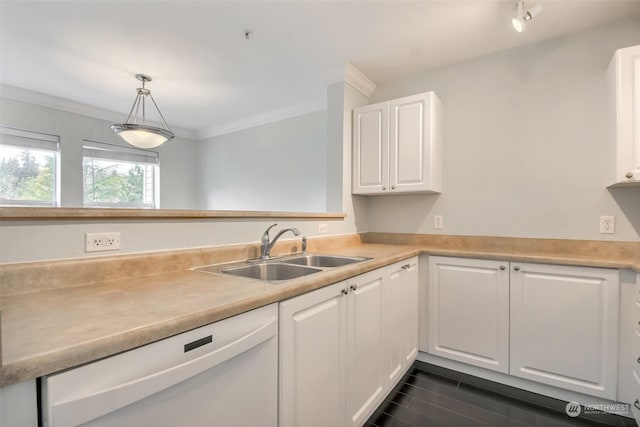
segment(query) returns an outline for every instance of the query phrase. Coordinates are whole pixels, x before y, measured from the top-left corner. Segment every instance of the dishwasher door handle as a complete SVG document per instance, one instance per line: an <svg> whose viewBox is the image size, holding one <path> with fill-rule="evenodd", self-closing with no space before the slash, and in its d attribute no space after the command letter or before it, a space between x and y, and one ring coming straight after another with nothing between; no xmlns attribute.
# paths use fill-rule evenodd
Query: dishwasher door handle
<svg viewBox="0 0 640 427"><path fill-rule="evenodd" d="M112 387L68 400L53 404L51 408L53 421L50 425L59 426L78 425L94 419L136 402L188 379L206 370L233 358L249 350L273 337L277 336L278 324L276 317L256 329L236 340L216 350L194 359L156 373Z"/></svg>

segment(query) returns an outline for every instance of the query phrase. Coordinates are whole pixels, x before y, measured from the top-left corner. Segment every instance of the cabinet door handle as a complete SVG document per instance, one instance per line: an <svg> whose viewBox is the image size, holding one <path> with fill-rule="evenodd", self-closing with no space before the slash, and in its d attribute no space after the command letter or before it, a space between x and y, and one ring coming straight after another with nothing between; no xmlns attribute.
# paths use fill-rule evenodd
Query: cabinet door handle
<svg viewBox="0 0 640 427"><path fill-rule="evenodd" d="M639 365L640 363L640 357L638 357L637 362Z"/></svg>
<svg viewBox="0 0 640 427"><path fill-rule="evenodd" d="M357 289L357 284L354 284L350 286L350 288L352 291L356 291Z"/></svg>
<svg viewBox="0 0 640 427"><path fill-rule="evenodd" d="M341 290L342 295L347 295L348 293L348 288L345 288Z"/></svg>
<svg viewBox="0 0 640 427"><path fill-rule="evenodd" d="M395 185L392 185L391 188L393 191L395 189Z"/></svg>
<svg viewBox="0 0 640 427"><path fill-rule="evenodd" d="M633 178L633 176L634 176L632 172L627 172L625 175L625 177L629 179Z"/></svg>
<svg viewBox="0 0 640 427"><path fill-rule="evenodd" d="M521 270L520 269L520 267L518 266L514 266L514 270L517 271Z"/></svg>
<svg viewBox="0 0 640 427"><path fill-rule="evenodd" d="M634 402L634 406L638 409L640 410L640 403L639 399L636 398Z"/></svg>
<svg viewBox="0 0 640 427"><path fill-rule="evenodd" d="M384 186L382 186L382 190L386 190L386 187Z"/></svg>
<svg viewBox="0 0 640 427"><path fill-rule="evenodd" d="M507 268L503 265L500 265L500 270L504 270Z"/></svg>

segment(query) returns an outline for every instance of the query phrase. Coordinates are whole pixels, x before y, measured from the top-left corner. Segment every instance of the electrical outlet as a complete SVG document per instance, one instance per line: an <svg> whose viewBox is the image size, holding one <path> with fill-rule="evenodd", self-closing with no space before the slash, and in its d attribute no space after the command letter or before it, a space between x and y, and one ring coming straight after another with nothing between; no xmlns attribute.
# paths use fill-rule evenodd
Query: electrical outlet
<svg viewBox="0 0 640 427"><path fill-rule="evenodd" d="M433 218L433 228L436 229L443 229L443 216L441 215L435 215Z"/></svg>
<svg viewBox="0 0 640 427"><path fill-rule="evenodd" d="M328 225L325 223L319 223L318 226L318 234L326 234L328 230Z"/></svg>
<svg viewBox="0 0 640 427"><path fill-rule="evenodd" d="M603 234L614 234L615 232L615 216L601 216L600 219L600 233Z"/></svg>
<svg viewBox="0 0 640 427"><path fill-rule="evenodd" d="M85 233L85 252L111 251L120 249L120 232L114 232L110 233Z"/></svg>

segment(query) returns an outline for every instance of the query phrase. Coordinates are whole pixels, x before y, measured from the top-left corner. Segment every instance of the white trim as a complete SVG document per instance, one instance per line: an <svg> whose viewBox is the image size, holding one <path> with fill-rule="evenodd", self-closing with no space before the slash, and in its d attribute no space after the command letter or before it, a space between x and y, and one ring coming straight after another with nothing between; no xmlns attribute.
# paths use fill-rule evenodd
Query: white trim
<svg viewBox="0 0 640 427"><path fill-rule="evenodd" d="M83 158L88 157L108 160L157 165L159 164L159 156L158 152L143 149L124 147L123 146L83 139Z"/></svg>
<svg viewBox="0 0 640 427"><path fill-rule="evenodd" d="M203 140L217 136L227 134L262 125L326 109L326 98L317 98L305 103L289 106L282 109L264 112L222 125L214 126L200 130L196 134L197 140Z"/></svg>
<svg viewBox="0 0 640 427"><path fill-rule="evenodd" d="M0 83L0 96L5 98L51 108L72 113L113 122L125 122L127 115L125 114L116 112L67 99L34 91ZM178 136L192 140L196 140L196 133L192 130L171 126L172 131ZM158 127L164 127L163 124L158 123Z"/></svg>
<svg viewBox="0 0 640 427"><path fill-rule="evenodd" d="M345 67L345 72L344 81L348 83L369 98L376 88L376 84L353 65L348 62Z"/></svg>
<svg viewBox="0 0 640 427"><path fill-rule="evenodd" d="M331 70L325 75L325 81L327 85L329 85L342 82L347 83L366 96L370 97L376 88L376 84L359 70L351 63L346 63L344 66L338 67Z"/></svg>

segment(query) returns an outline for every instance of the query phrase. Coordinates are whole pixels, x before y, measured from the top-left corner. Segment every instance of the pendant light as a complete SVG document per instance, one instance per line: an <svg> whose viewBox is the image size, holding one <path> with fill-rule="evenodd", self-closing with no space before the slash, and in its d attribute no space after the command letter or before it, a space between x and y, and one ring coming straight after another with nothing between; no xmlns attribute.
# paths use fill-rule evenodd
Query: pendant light
<svg viewBox="0 0 640 427"><path fill-rule="evenodd" d="M143 74L135 74L136 79L142 82L142 88L137 88L137 95L125 123L121 124L114 124L110 126L114 133L124 139L127 143L140 148L151 148L156 147L167 141L172 139L175 135L170 129L149 90L145 88L145 83L152 81L152 78ZM150 98L156 110L164 122L165 129L158 127L146 124L146 97Z"/></svg>

